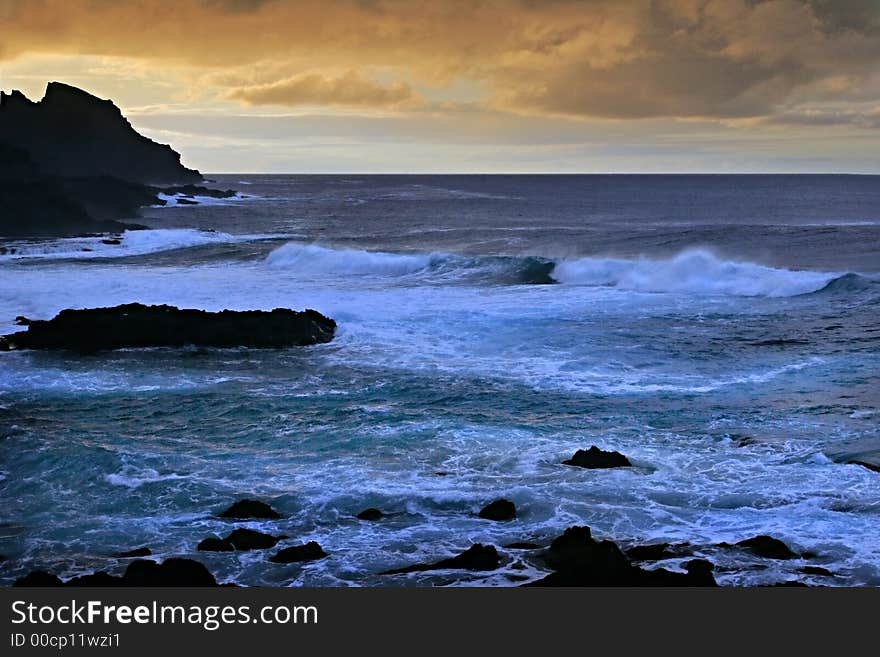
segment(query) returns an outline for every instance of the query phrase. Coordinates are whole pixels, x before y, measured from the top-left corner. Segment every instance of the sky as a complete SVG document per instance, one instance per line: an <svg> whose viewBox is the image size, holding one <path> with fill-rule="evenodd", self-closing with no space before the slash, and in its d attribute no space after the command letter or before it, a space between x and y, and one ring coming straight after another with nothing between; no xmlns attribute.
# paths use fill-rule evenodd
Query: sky
<svg viewBox="0 0 880 657"><path fill-rule="evenodd" d="M127 0L0 0L0 90L20 89L32 99L42 98L47 81L63 81L115 102L137 130L182 152L184 163L206 172L378 173L565 172L880 172L880 0Z"/></svg>

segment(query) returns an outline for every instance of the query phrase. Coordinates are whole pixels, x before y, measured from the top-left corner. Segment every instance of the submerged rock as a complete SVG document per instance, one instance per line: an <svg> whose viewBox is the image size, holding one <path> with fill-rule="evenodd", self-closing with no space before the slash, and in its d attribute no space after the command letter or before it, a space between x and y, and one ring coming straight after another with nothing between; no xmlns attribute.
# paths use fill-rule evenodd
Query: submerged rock
<svg viewBox="0 0 880 657"><path fill-rule="evenodd" d="M447 570L460 569L482 571L488 571L497 569L500 563L500 557L495 547L491 545L485 545L477 543L473 545L464 552L456 556L431 563L422 563L383 572L382 575L399 574L437 570Z"/></svg>
<svg viewBox="0 0 880 657"><path fill-rule="evenodd" d="M31 572L24 576L14 581L13 587L48 587L63 586L62 580L56 576L45 571L39 570Z"/></svg>
<svg viewBox="0 0 880 657"><path fill-rule="evenodd" d="M284 564L317 560L328 556L318 543L313 540L303 545L289 547L281 550L268 560L274 563Z"/></svg>
<svg viewBox="0 0 880 657"><path fill-rule="evenodd" d="M603 451L594 445L587 450L578 450L570 459L564 460L562 464L590 469L603 469L621 467L629 467L632 465L628 458L616 451Z"/></svg>
<svg viewBox="0 0 880 657"><path fill-rule="evenodd" d="M516 518L516 508L513 502L506 499L499 499L492 502L481 509L479 513L480 518L496 521L508 521Z"/></svg>
<svg viewBox="0 0 880 657"><path fill-rule="evenodd" d="M761 535L740 541L735 544L738 547L744 548L759 556L767 558L784 560L798 557L784 542L766 535Z"/></svg>
<svg viewBox="0 0 880 657"><path fill-rule="evenodd" d="M271 348L309 345L328 342L334 338L336 323L314 310L296 311L281 308L270 311L232 311L210 312L192 309L180 309L168 305L154 306L133 303L114 307L78 310L69 309L46 321L29 320L27 330L0 337L0 350L25 349L64 349L87 353L103 350L127 348L202 346L223 348L236 347Z"/></svg>
<svg viewBox="0 0 880 657"><path fill-rule="evenodd" d="M372 507L365 509L356 515L356 518L361 520L368 521L376 521L386 516L381 510Z"/></svg>
<svg viewBox="0 0 880 657"><path fill-rule="evenodd" d="M825 568L816 566L805 566L798 569L800 573L811 575L822 576L826 576L833 577L834 573Z"/></svg>
<svg viewBox="0 0 880 657"><path fill-rule="evenodd" d="M230 552L235 550L235 548L228 540L215 537L208 537L199 542L197 546L197 551L222 552Z"/></svg>
<svg viewBox="0 0 880 657"><path fill-rule="evenodd" d="M237 501L218 515L222 518L247 519L251 518L262 519L278 519L282 517L272 507L265 503L257 500L249 499L243 499Z"/></svg>
<svg viewBox="0 0 880 657"><path fill-rule="evenodd" d="M144 557L149 556L152 554L151 550L147 547L141 547L129 551L117 553L113 555L116 558L125 558Z"/></svg>

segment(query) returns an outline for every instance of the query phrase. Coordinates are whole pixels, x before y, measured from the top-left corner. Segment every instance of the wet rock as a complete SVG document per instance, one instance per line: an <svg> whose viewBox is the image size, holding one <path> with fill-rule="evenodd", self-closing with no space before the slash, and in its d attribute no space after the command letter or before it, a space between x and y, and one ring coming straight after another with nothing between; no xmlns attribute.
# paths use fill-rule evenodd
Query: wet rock
<svg viewBox="0 0 880 657"><path fill-rule="evenodd" d="M590 469L603 469L621 467L629 467L632 465L628 458L616 451L603 451L594 445L587 450L578 450L570 459L564 460L562 464Z"/></svg>
<svg viewBox="0 0 880 657"><path fill-rule="evenodd" d="M197 551L224 552L230 552L235 550L235 548L228 540L215 537L210 537L204 539L197 544Z"/></svg>
<svg viewBox="0 0 880 657"><path fill-rule="evenodd" d="M784 542L766 535L761 535L740 541L735 544L738 547L744 548L757 555L762 557L774 559L787 559L796 558L798 555L793 552Z"/></svg>
<svg viewBox="0 0 880 657"><path fill-rule="evenodd" d="M94 573L73 578L65 582L65 586L78 587L114 587L123 585L123 578L119 577L113 576L104 571L99 571Z"/></svg>
<svg viewBox="0 0 880 657"><path fill-rule="evenodd" d="M495 547L491 545L485 545L477 543L473 545L464 552L456 556L431 563L422 563L383 572L382 575L399 574L437 570L449 570L460 569L480 571L488 571L497 569L500 563L500 557Z"/></svg>
<svg viewBox="0 0 880 657"><path fill-rule="evenodd" d="M562 536L556 538L544 554L544 561L554 572L539 580L525 586L714 586L715 582L711 572L711 563L694 563L687 573L672 572L664 569L644 570L633 565L616 544L608 540L598 541L592 538L590 527L577 526L566 529Z"/></svg>
<svg viewBox="0 0 880 657"><path fill-rule="evenodd" d="M626 551L626 556L630 559L636 561L655 561L674 557L675 553L671 551L669 543L659 543L632 547Z"/></svg>
<svg viewBox="0 0 880 657"><path fill-rule="evenodd" d="M508 521L516 518L516 508L513 502L506 499L499 499L490 503L481 509L479 513L479 517L484 519L496 521Z"/></svg>
<svg viewBox="0 0 880 657"><path fill-rule="evenodd" d="M356 518L361 520L368 521L375 521L379 520L385 516L383 512L378 509L374 508L367 508L357 514Z"/></svg>
<svg viewBox="0 0 880 657"><path fill-rule="evenodd" d="M242 551L258 549L266 549L274 547L282 537L278 537L245 528L239 528L230 533L224 540L237 550Z"/></svg>
<svg viewBox="0 0 880 657"><path fill-rule="evenodd" d="M190 345L223 348L239 347L260 348L274 348L310 345L332 341L337 323L313 310L297 311L280 308L270 311L232 311L210 312L194 309L181 309L166 305L154 306L132 303L108 308L63 310L51 320L30 322L26 330L0 337L0 351L16 349L64 349L82 353L125 348L181 347Z"/></svg>
<svg viewBox="0 0 880 657"><path fill-rule="evenodd" d="M13 587L54 587L63 585L62 580L56 576L45 571L39 570L31 572L15 581Z"/></svg>
<svg viewBox="0 0 880 657"><path fill-rule="evenodd" d="M189 586L196 587L217 586L216 580L203 564L194 560L182 558L170 558L159 564L153 561L143 560L136 560L128 566L122 579L125 586Z"/></svg>
<svg viewBox="0 0 880 657"><path fill-rule="evenodd" d="M121 244L121 240L116 238L106 238L108 239L103 239L101 240L102 244L109 245L119 245Z"/></svg>
<svg viewBox="0 0 880 657"><path fill-rule="evenodd" d="M258 519L278 519L282 517L266 503L248 498L237 501L218 515L222 518L245 519L253 518Z"/></svg>
<svg viewBox="0 0 880 657"><path fill-rule="evenodd" d="M805 566L798 569L799 572L810 575L825 576L833 577L834 573L822 567L814 566Z"/></svg>
<svg viewBox="0 0 880 657"><path fill-rule="evenodd" d="M117 553L113 555L116 558L139 558L149 556L152 554L151 550L147 547L141 547L129 551Z"/></svg>
<svg viewBox="0 0 880 657"><path fill-rule="evenodd" d="M282 564L311 561L326 558L327 554L316 541L311 541L303 545L289 547L281 550L270 558L270 562Z"/></svg>

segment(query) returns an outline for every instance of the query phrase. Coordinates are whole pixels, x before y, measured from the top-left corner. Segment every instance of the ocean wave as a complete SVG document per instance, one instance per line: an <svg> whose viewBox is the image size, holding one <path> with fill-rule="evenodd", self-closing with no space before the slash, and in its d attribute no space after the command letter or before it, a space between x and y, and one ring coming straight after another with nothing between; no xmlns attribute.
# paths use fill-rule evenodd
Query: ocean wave
<svg viewBox="0 0 880 657"><path fill-rule="evenodd" d="M13 242L3 243L7 253L0 255L0 262L12 260L31 259L94 259L126 257L217 244L256 241L270 239L277 239L279 235L234 235L226 233L193 229L154 229L152 230L128 230L117 236L113 235Z"/></svg>
<svg viewBox="0 0 880 657"><path fill-rule="evenodd" d="M830 292L848 292L874 283L856 274L792 270L770 267L754 263L725 260L706 250L688 250L666 260L583 257L578 259L556 260L534 256L468 256L446 253L398 253L332 248L318 245L291 242L270 253L265 261L271 266L290 269L311 275L393 277L414 277L421 283L468 282L480 281L498 284L537 284L558 283L569 286L602 287L636 292L701 294L752 297L790 297L826 290Z"/></svg>
<svg viewBox="0 0 880 657"><path fill-rule="evenodd" d="M533 257L478 256L470 257L445 253L399 253L379 252L351 249L334 249L317 245L291 242L271 252L265 260L269 266L297 270L313 275L396 277L417 276L422 280L441 282L456 280L486 280L499 283L541 284L554 282L549 276L554 264L550 261Z"/></svg>
<svg viewBox="0 0 880 657"><path fill-rule="evenodd" d="M796 296L821 290L840 275L835 273L779 269L753 263L724 260L707 250L694 249L685 251L668 260L593 258L584 258L558 262L551 273L552 277L561 283L573 285L601 286L640 292L663 292L778 297Z"/></svg>

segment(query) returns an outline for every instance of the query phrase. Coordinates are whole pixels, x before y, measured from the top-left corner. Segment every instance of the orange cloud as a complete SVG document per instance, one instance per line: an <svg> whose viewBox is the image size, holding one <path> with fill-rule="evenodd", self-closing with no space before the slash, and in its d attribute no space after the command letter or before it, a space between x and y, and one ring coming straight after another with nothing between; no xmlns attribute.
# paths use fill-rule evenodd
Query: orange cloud
<svg viewBox="0 0 880 657"><path fill-rule="evenodd" d="M4 27L0 55L7 59L30 53L68 53L135 57L158 66L187 68L215 94L250 104L386 106L418 101L412 85L438 88L455 79L472 80L487 90L482 106L519 113L612 118L678 117L715 118L757 117L792 111L792 105L822 102L872 102L880 99L880 9L870 0L835 2L828 0L691 0L504 0L420 2L409 0L183 0L0 0L0 21ZM368 75L379 68L391 83L380 85ZM337 77L312 72L323 70L350 71Z"/></svg>
<svg viewBox="0 0 880 657"><path fill-rule="evenodd" d="M403 103L417 101L418 98L409 85L397 82L386 86L365 78L352 70L342 75L335 77L313 73L300 75L265 84L237 87L225 94L228 98L241 101L249 105L276 105L291 106L312 105L371 106L378 107L399 105Z"/></svg>

